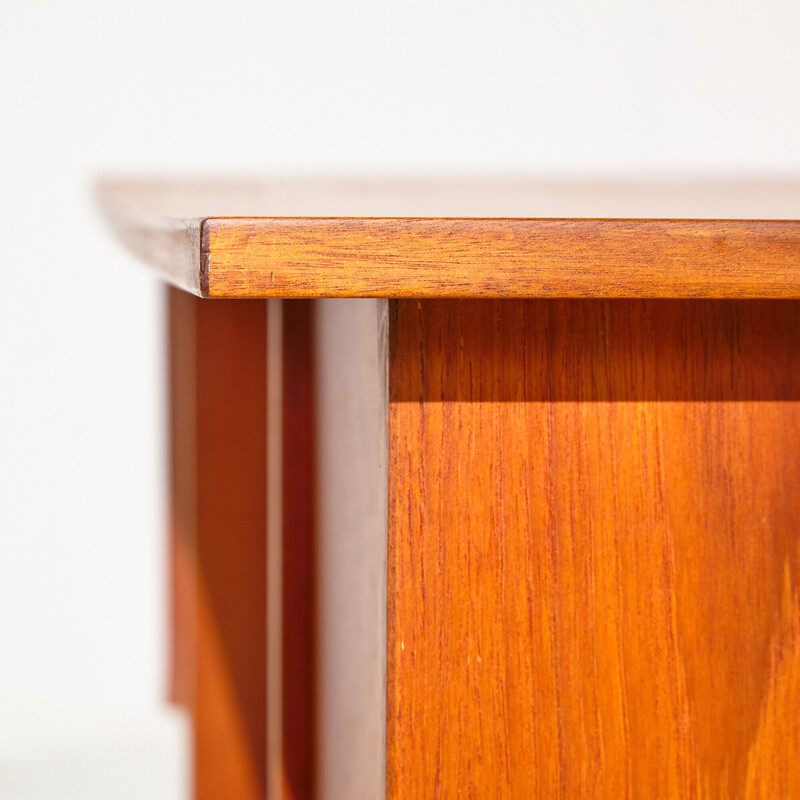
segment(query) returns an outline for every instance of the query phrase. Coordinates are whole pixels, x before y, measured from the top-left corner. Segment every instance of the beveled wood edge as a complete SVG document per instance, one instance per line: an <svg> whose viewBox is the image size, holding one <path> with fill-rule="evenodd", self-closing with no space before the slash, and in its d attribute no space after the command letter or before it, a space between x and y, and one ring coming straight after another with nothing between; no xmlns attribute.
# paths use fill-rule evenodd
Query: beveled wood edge
<svg viewBox="0 0 800 800"><path fill-rule="evenodd" d="M108 225L128 250L157 271L161 279L202 298L372 297L376 298L581 297L687 298L691 297L800 298L800 221L785 219L711 219L575 217L453 217L171 216L127 197L124 184L111 180L97 183L96 194ZM728 249L727 237L732 233L740 239Z"/></svg>
<svg viewBox="0 0 800 800"><path fill-rule="evenodd" d="M586 274L575 273L569 253L579 242L563 243L565 264L563 281L551 279L558 270L560 254L551 251L543 267L530 263L516 263L503 283L493 286L485 271L476 272L473 279L446 280L446 271L432 264L421 269L418 260L392 266L416 271L418 282L403 287L385 270L377 269L370 276L351 255L341 257L338 263L328 255L326 264L296 261L291 266L298 277L268 287L259 279L266 270L255 254L250 265L239 265L216 280L211 276L217 266L231 259L210 244L210 231L218 230L220 225L263 226L265 235L273 225L295 222L308 228L320 223L341 222L374 223L377 235L383 225L394 222L407 223L411 237L416 223L433 222L427 219L347 218L210 218L183 219L118 213L112 204L105 206L105 215L113 231L128 250L157 271L160 277L171 284L202 298L370 297L376 298L495 297L640 297L665 298L712 297L800 297L800 222L777 220L556 220L489 219L451 220L457 222L510 226L534 235L536 227L547 223L597 223L605 227L612 238L615 229L641 229L642 234L652 234L656 223L660 238L669 239L681 224L696 223L706 228L709 238L723 237L731 227L748 225L783 240L785 257L787 248L792 251L792 270L771 269L771 280L739 282L731 277L738 264L727 264L716 274L710 270L700 282L658 282L657 269L641 264L622 264L615 275L608 270L612 265L606 257L594 259L591 249L580 247ZM315 275L331 282L335 266L342 270L342 280L338 286L315 284ZM762 243L754 238L751 252L742 255L757 264ZM635 268L637 275L636 285L618 278L630 276ZM362 274L353 277L354 265Z"/></svg>
<svg viewBox="0 0 800 800"><path fill-rule="evenodd" d="M111 182L99 182L95 188L96 198L103 216L113 233L128 250L146 264L156 270L161 278L170 284L200 297L206 297L203 291L202 230L204 219L172 217L149 212L143 207L125 201Z"/></svg>

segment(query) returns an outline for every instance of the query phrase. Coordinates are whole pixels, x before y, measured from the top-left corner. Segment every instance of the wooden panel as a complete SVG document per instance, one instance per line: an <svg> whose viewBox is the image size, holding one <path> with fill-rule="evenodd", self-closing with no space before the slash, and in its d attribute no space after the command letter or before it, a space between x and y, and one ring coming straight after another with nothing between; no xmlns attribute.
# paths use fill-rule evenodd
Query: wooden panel
<svg viewBox="0 0 800 800"><path fill-rule="evenodd" d="M202 800L264 800L266 785L266 453L266 304L262 302L204 302L172 288L169 292L172 446L173 658L173 698L188 707L193 719L194 749L194 796Z"/></svg>
<svg viewBox="0 0 800 800"><path fill-rule="evenodd" d="M586 220L376 220L335 219L209 220L202 225L205 258L202 282L204 294L214 297L355 297L791 297L800 295L800 222L718 222Z"/></svg>
<svg viewBox="0 0 800 800"><path fill-rule="evenodd" d="M386 301L364 300L323 300L315 302L318 431L319 709L318 797L322 800L377 800L384 794L386 630L385 626L387 490Z"/></svg>
<svg viewBox="0 0 800 800"><path fill-rule="evenodd" d="M800 184L796 182L671 181L586 183L524 180L455 179L432 181L387 179L357 180L277 179L228 183L129 181L103 183L99 190L106 216L119 237L140 257L157 267L165 278L194 293L214 297L759 297L796 297L800 295Z"/></svg>
<svg viewBox="0 0 800 800"><path fill-rule="evenodd" d="M719 797L800 797L800 493L800 303L792 301L398 301L391 303L387 789L389 798Z"/></svg>

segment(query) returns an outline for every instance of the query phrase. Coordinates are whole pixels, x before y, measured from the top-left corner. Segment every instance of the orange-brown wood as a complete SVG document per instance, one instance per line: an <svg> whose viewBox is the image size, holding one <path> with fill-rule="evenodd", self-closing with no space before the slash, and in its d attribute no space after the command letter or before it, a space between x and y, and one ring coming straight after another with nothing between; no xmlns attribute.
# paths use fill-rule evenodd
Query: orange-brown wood
<svg viewBox="0 0 800 800"><path fill-rule="evenodd" d="M266 303L257 301L205 303L172 288L168 295L171 354L173 619L172 694L192 715L194 796L200 800L264 800L266 785L266 335Z"/></svg>
<svg viewBox="0 0 800 800"><path fill-rule="evenodd" d="M800 403L800 303L793 301L486 300L482 301L398 301L391 303L390 364L387 788L389 798L751 798L800 796Z"/></svg>
<svg viewBox="0 0 800 800"><path fill-rule="evenodd" d="M800 297L800 222L776 222L651 220L347 219L207 219L202 225L203 259L201 286L203 294L212 297L519 297Z"/></svg>
<svg viewBox="0 0 800 800"><path fill-rule="evenodd" d="M215 184L199 182L108 181L99 188L103 206L114 231L138 255L159 269L164 278L198 295L217 297L800 297L800 186L799 182L666 181L585 183L523 179L357 180L276 179Z"/></svg>

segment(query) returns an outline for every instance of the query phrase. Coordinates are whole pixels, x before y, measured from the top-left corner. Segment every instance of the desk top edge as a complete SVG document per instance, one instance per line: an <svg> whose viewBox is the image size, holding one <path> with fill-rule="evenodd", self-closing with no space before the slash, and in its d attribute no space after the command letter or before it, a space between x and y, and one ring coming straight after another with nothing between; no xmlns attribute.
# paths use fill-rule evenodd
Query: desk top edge
<svg viewBox="0 0 800 800"><path fill-rule="evenodd" d="M800 297L800 180L678 179L594 181L516 178L388 179L302 177L228 181L106 179L96 186L103 212L118 238L169 282L201 296L237 297L364 296L383 297L594 296L598 297L747 296ZM692 285L684 289L674 280L660 280L665 263L691 263L698 255L702 276L689 271ZM643 234L650 237L649 249L634 253ZM577 269L571 254L576 247L583 261ZM713 244L718 249L712 261L705 250ZM721 259L720 248L733 255ZM686 240L675 250L676 237Z"/></svg>

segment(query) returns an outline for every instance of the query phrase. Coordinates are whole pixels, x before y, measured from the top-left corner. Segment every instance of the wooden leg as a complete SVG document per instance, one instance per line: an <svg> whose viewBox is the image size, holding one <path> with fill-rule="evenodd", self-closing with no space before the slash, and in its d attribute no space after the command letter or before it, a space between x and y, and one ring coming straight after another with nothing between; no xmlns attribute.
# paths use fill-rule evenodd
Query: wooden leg
<svg viewBox="0 0 800 800"><path fill-rule="evenodd" d="M266 771L266 303L262 301L202 301L172 288L168 292L170 342L173 614L172 699L186 706L192 715L194 738L194 796L200 800L264 800Z"/></svg>
<svg viewBox="0 0 800 800"><path fill-rule="evenodd" d="M390 367L387 789L389 798L575 798L800 797L800 303L793 301L544 301L395 301L391 307Z"/></svg>
<svg viewBox="0 0 800 800"><path fill-rule="evenodd" d="M374 794L383 769L381 676L387 659L386 784L388 797L791 797L798 793L800 673L800 501L795 488L800 482L800 304L790 301L399 301L391 304L389 353L382 349L383 305L374 301L284 302L280 401L283 409L280 658L280 738L278 797L313 797L316 763L321 768L317 796L336 798ZM196 797L262 799L266 792L267 305L259 302L205 302L170 291L174 628L173 696L194 714ZM383 584L387 517L389 576ZM382 394L388 357L390 399ZM380 597L387 597L386 631Z"/></svg>
<svg viewBox="0 0 800 800"><path fill-rule="evenodd" d="M172 699L188 708L193 717L195 797L204 800L262 800L267 794L267 705L277 716L279 751L269 779L274 796L294 800L312 800L315 770L316 537L315 466L316 436L312 304L307 300L282 303L282 326L279 383L278 486L281 568L275 573L280 611L274 632L279 642L274 653L281 662L278 683L267 703L267 653L268 479L267 305L266 301L202 301L172 288L168 292L170 344L172 507Z"/></svg>

